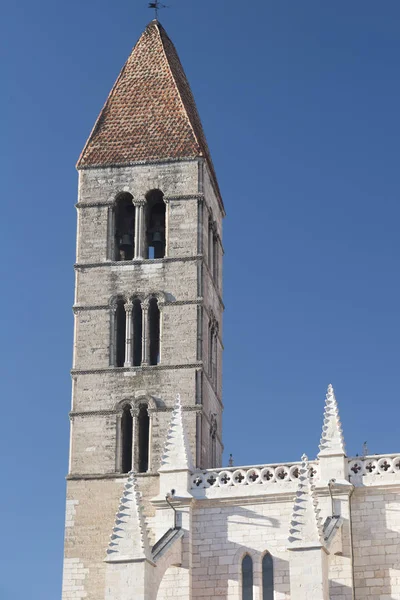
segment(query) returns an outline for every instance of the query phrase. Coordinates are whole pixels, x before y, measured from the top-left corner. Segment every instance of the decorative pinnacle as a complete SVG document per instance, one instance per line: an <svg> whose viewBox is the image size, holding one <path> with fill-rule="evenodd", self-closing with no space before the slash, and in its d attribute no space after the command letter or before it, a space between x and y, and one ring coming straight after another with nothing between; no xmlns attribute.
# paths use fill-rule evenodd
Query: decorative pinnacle
<svg viewBox="0 0 400 600"><path fill-rule="evenodd" d="M181 401L179 393L177 394L175 406L173 411L169 428L159 471L178 471L186 470L193 471L193 464L189 445L183 420L183 414Z"/></svg>
<svg viewBox="0 0 400 600"><path fill-rule="evenodd" d="M152 560L150 547L146 525L141 504L141 494L138 488L137 480L133 471L131 471L125 484L114 526L107 551L107 561L119 561L137 559L143 559Z"/></svg>
<svg viewBox="0 0 400 600"><path fill-rule="evenodd" d="M338 406L332 385L330 384L327 390L324 414L324 418L321 438L320 443L320 452L318 456L341 455L345 455L345 447L341 423L339 413Z"/></svg>
<svg viewBox="0 0 400 600"><path fill-rule="evenodd" d="M291 547L300 547L304 545L314 544L323 545L323 535L317 500L315 496L313 483L310 474L310 469L307 456L304 453L301 458L302 462L299 473L298 488L295 496L291 523L290 528L289 543Z"/></svg>

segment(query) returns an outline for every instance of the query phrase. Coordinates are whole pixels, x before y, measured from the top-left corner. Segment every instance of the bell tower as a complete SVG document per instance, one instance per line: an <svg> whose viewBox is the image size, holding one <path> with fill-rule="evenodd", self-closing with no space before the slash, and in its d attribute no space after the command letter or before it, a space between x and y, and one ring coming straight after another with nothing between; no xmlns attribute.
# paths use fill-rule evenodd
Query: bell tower
<svg viewBox="0 0 400 600"><path fill-rule="evenodd" d="M110 93L78 161L79 184L74 328L73 379L63 599L82 597L68 593L81 577L85 599L94 600L104 597L103 559L120 491L120 481L133 469L145 500L157 494L158 468L177 392L180 396L189 445L197 468L220 467L223 447L221 435L222 415L222 224L224 209L211 157L190 87L173 44L157 19L148 25L130 55ZM73 585L71 572L80 574Z"/></svg>

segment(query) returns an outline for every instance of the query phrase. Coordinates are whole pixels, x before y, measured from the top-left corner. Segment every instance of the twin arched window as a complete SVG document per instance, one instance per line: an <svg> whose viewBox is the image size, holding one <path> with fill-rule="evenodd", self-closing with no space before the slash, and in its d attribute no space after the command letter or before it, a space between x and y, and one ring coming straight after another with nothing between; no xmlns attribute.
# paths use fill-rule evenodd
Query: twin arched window
<svg viewBox="0 0 400 600"><path fill-rule="evenodd" d="M272 556L268 552L264 554L262 561L262 600L274 600L273 562ZM246 554L242 561L242 600L253 600L253 561L250 555Z"/></svg>
<svg viewBox="0 0 400 600"><path fill-rule="evenodd" d="M111 310L111 316L110 365L116 367L123 367L147 365L157 365L160 361L160 309L157 297L152 297L144 303L138 297L126 302L123 298L118 298L113 304Z"/></svg>
<svg viewBox="0 0 400 600"><path fill-rule="evenodd" d="M123 411L120 426L121 448L121 473L129 473L133 468L136 472L143 473L148 472L149 466L150 428L150 419L147 404L142 404L136 409L132 409L131 404L125 404Z"/></svg>
<svg viewBox="0 0 400 600"><path fill-rule="evenodd" d="M127 192L118 194L113 208L110 213L110 226L113 231L109 253L110 260L123 261L145 258L151 259L164 257L166 248L166 207L161 190L155 189L147 193L144 200L135 201L132 195Z"/></svg>

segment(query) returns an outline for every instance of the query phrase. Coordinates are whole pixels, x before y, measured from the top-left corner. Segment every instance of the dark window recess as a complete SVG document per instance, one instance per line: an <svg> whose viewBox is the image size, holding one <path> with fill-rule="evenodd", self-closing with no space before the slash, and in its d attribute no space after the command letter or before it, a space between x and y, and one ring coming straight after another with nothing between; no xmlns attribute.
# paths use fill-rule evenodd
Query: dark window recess
<svg viewBox="0 0 400 600"><path fill-rule="evenodd" d="M242 565L242 600L253 600L253 563L252 559L248 554L243 558Z"/></svg>
<svg viewBox="0 0 400 600"><path fill-rule="evenodd" d="M262 574L263 596L263 600L274 600L274 591L273 568L273 561L272 556L268 553L266 553L263 558L262 563Z"/></svg>
<svg viewBox="0 0 400 600"><path fill-rule="evenodd" d="M123 300L119 300L117 304L116 315L115 314L116 322L116 367L123 367L125 360L125 347L126 325L126 314Z"/></svg>
<svg viewBox="0 0 400 600"><path fill-rule="evenodd" d="M152 190L146 194L147 205L146 206L146 229L147 251L147 258L151 259L156 258L162 258L165 256L166 238L166 206L164 201L162 192L159 190Z"/></svg>
<svg viewBox="0 0 400 600"><path fill-rule="evenodd" d="M127 193L123 193L118 196L115 208L115 247L116 251L115 260L119 261L130 260L134 259L134 243L135 221L135 208L132 202L133 198L131 194Z"/></svg>
<svg viewBox="0 0 400 600"><path fill-rule="evenodd" d="M133 418L131 414L130 406L128 405L124 407L121 422L122 450L122 467L121 469L123 473L127 473L131 471L132 467L132 447L133 425Z"/></svg>
<svg viewBox="0 0 400 600"><path fill-rule="evenodd" d="M140 366L142 362L142 334L143 328L142 309L140 300L135 299L133 303L133 314L132 312L133 320L133 366Z"/></svg>
<svg viewBox="0 0 400 600"><path fill-rule="evenodd" d="M148 471L149 465L148 461L149 455L149 432L150 422L147 407L142 405L139 410L138 421L138 449L139 453L138 462L138 469L139 473L143 473Z"/></svg>
<svg viewBox="0 0 400 600"><path fill-rule="evenodd" d="M151 298L149 305L148 315L149 321L149 357L150 365L155 365L159 364L160 360L160 312L158 307L158 303L156 298Z"/></svg>

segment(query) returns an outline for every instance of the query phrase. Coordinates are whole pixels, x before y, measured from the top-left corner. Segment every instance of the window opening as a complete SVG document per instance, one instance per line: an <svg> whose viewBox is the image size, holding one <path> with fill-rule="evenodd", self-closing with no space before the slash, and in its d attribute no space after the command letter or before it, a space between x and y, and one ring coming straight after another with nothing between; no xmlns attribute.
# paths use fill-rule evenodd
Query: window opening
<svg viewBox="0 0 400 600"><path fill-rule="evenodd" d="M115 258L117 261L132 260L134 257L134 243L135 221L135 208L133 204L133 196L127 192L119 195L115 208L115 240L116 254Z"/></svg>
<svg viewBox="0 0 400 600"><path fill-rule="evenodd" d="M123 473L127 473L131 471L132 467L132 447L133 425L133 418L131 413L131 409L130 405L126 405L124 408L121 421L122 450L122 467L121 469Z"/></svg>
<svg viewBox="0 0 400 600"><path fill-rule="evenodd" d="M124 302L121 298L117 303L116 316L115 314L116 322L116 367L123 367L125 360L125 349L126 327L126 314L124 304Z"/></svg>
<svg viewBox="0 0 400 600"><path fill-rule="evenodd" d="M252 559L248 554L243 558L242 565L242 600L253 600L253 563Z"/></svg>
<svg viewBox="0 0 400 600"><path fill-rule="evenodd" d="M164 201L162 192L159 190L152 190L146 194L147 206L146 214L147 228L146 234L147 244L147 257L150 259L162 258L165 256L166 238L166 206Z"/></svg>
<svg viewBox="0 0 400 600"><path fill-rule="evenodd" d="M142 362L142 337L143 325L142 308L141 303L139 299L135 299L133 302L133 310L132 314L133 322L133 366L140 366Z"/></svg>
<svg viewBox="0 0 400 600"><path fill-rule="evenodd" d="M149 345L150 343L149 352L149 357L150 365L155 365L159 364L160 360L160 313L158 305L158 302L156 298L150 298L148 315L149 321L149 338L150 336Z"/></svg>
<svg viewBox="0 0 400 600"><path fill-rule="evenodd" d="M262 565L262 575L263 597L262 595L263 600L274 600L274 592L273 569L273 560L271 554L267 553L263 556Z"/></svg>
<svg viewBox="0 0 400 600"><path fill-rule="evenodd" d="M219 263L218 258L218 239L216 234L214 231L213 236L213 277L216 284L217 284L218 276L218 269Z"/></svg>
<svg viewBox="0 0 400 600"><path fill-rule="evenodd" d="M138 449L139 453L138 462L138 469L139 473L143 473L148 471L149 465L149 437L150 421L148 411L146 406L142 405L139 410L138 421Z"/></svg>

